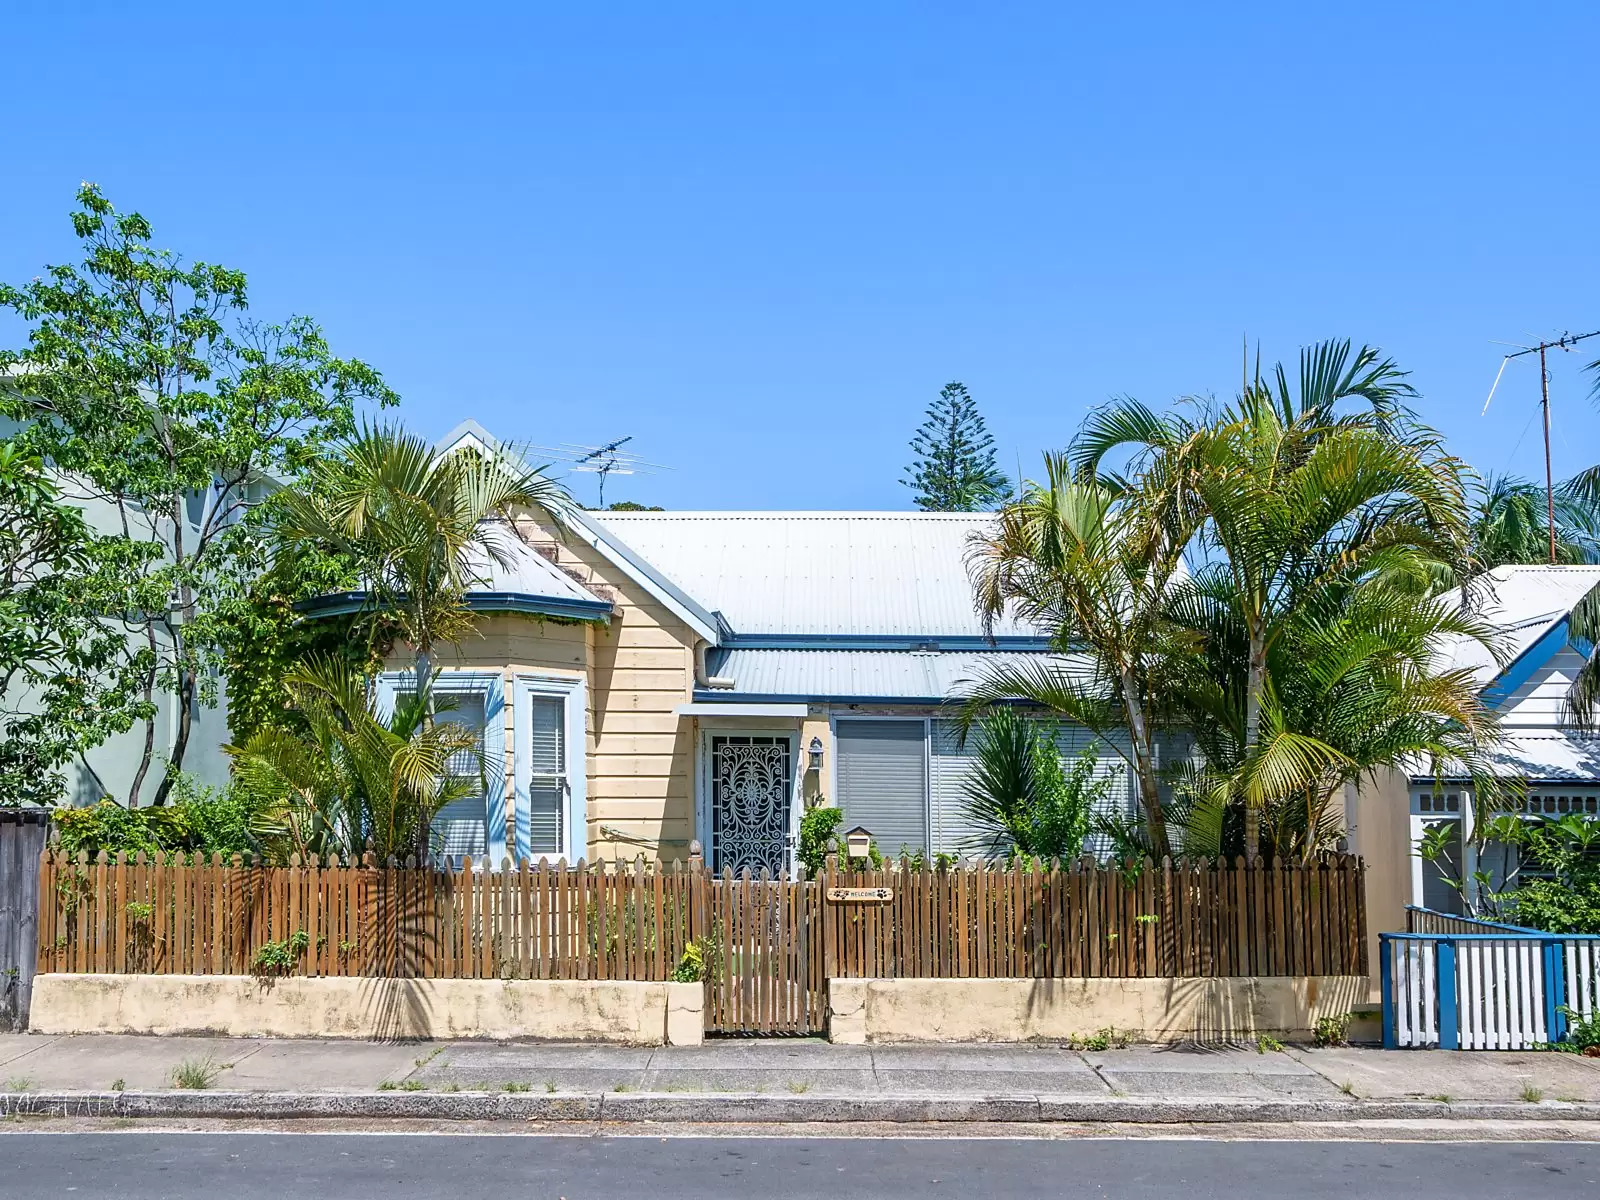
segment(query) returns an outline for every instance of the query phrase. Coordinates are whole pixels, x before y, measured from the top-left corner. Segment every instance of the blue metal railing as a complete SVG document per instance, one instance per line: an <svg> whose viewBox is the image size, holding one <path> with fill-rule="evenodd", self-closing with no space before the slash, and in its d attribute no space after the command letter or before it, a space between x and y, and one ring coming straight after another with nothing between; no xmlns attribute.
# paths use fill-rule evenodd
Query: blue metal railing
<svg viewBox="0 0 1600 1200"><path fill-rule="evenodd" d="M1484 932L1385 933L1380 936L1383 1041L1386 1048L1436 1046L1446 1049L1526 1049L1564 1039L1570 1012L1586 1019L1600 1013L1600 936L1555 934L1440 914L1430 914L1482 928Z"/></svg>

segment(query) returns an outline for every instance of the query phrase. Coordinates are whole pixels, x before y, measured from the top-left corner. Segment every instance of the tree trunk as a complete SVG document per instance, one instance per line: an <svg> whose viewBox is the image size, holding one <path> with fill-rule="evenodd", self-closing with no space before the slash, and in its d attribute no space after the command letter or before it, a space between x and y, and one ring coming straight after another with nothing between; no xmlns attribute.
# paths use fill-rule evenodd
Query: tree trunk
<svg viewBox="0 0 1600 1200"><path fill-rule="evenodd" d="M1251 626L1246 704L1245 741L1242 758L1249 763L1258 744L1265 673L1265 652L1264 639L1259 627ZM1245 797L1244 826L1245 850L1247 861L1254 863L1260 856L1260 811Z"/></svg>
<svg viewBox="0 0 1600 1200"><path fill-rule="evenodd" d="M186 668L180 668L179 683L175 699L179 706L178 725L170 753L168 768L161 781L152 802L152 806L162 806L167 802L176 774L181 771L192 729L193 712L197 696L197 681L194 673Z"/></svg>
<svg viewBox="0 0 1600 1200"><path fill-rule="evenodd" d="M145 720L145 736L139 765L136 770L129 794L128 808L138 807L142 785L151 765L154 755L155 725L159 712L152 712ZM143 699L146 705L154 705L154 689L159 659L153 625L146 622L146 637L151 656L151 665L145 676Z"/></svg>
<svg viewBox="0 0 1600 1200"><path fill-rule="evenodd" d="M1150 732L1136 684L1131 672L1123 671L1121 679L1123 700L1132 742L1140 801L1143 808L1153 857L1158 859L1170 853L1167 830L1161 807L1158 782L1155 777L1154 758Z"/></svg>
<svg viewBox="0 0 1600 1200"><path fill-rule="evenodd" d="M431 647L422 644L415 651L414 678L415 694L423 704L422 728L426 731L432 727L433 702L431 692ZM419 864L428 862L431 850L431 822L430 815L424 806L417 814L416 856Z"/></svg>

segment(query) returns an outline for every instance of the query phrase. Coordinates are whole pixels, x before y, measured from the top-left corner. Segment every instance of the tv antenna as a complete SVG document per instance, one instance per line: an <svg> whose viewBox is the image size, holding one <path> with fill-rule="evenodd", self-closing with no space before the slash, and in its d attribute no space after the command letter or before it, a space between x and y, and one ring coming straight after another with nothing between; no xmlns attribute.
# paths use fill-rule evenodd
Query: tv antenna
<svg viewBox="0 0 1600 1200"><path fill-rule="evenodd" d="M1551 426L1548 383L1549 377L1546 362L1547 351L1554 349L1569 351L1579 342L1600 335L1600 329L1581 335L1563 334L1554 341L1541 340L1535 346L1523 346L1504 356L1483 408L1485 415L1506 367L1512 360L1536 353L1539 355L1547 502L1547 529L1549 537L1549 564L1556 565L1556 542L1550 436Z"/></svg>
<svg viewBox="0 0 1600 1200"><path fill-rule="evenodd" d="M552 446L534 446L529 449L556 460L570 464L573 471L597 474L598 478L598 508L604 509L604 490L607 478L612 474L623 475L653 474L657 471L673 469L664 465L648 462L620 448L634 439L629 435L601 445L563 443Z"/></svg>

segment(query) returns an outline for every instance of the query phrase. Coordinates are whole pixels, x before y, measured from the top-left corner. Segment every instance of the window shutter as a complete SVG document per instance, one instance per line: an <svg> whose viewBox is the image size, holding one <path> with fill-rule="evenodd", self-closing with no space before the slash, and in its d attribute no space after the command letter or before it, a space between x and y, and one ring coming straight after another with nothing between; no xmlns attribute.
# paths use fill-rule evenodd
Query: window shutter
<svg viewBox="0 0 1600 1200"><path fill-rule="evenodd" d="M481 788L475 795L457 800L442 807L432 822L433 841L441 853L450 856L470 855L481 857L488 854L486 800L481 790L485 721L484 696L480 693L435 692L439 699L448 699L454 707L438 711L435 719L439 724L450 723L464 725L477 735L476 749L456 752L449 761L450 772L454 777L476 781Z"/></svg>
<svg viewBox="0 0 1600 1200"><path fill-rule="evenodd" d="M838 802L845 815L841 831L860 824L872 832L877 849L888 859L897 856L903 847L912 852L924 852L928 847L926 745L925 724L919 721L838 720L836 727Z"/></svg>
<svg viewBox="0 0 1600 1200"><path fill-rule="evenodd" d="M531 698L530 724L529 809L530 850L535 855L559 855L561 851L561 827L566 788L566 763L565 700L559 697L535 696Z"/></svg>

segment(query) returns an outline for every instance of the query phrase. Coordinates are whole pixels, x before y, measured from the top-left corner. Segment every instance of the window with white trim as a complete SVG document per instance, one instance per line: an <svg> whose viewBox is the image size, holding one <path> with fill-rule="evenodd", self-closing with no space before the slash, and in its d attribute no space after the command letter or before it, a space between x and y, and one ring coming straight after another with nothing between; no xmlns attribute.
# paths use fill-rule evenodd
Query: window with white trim
<svg viewBox="0 0 1600 1200"><path fill-rule="evenodd" d="M463 726L476 734L474 746L454 752L448 762L448 772L452 779L475 789L472 794L445 805L436 813L431 825L431 838L434 852L452 858L468 855L478 858L489 854L489 838L486 790L484 784L485 763L486 697L482 692L454 692L439 688L435 693L436 698L449 700L436 714L435 721Z"/></svg>
<svg viewBox="0 0 1600 1200"><path fill-rule="evenodd" d="M564 814L570 789L567 742L567 697L534 693L526 699L529 730L528 795L528 823L530 851L533 856L560 857L564 847Z"/></svg>

